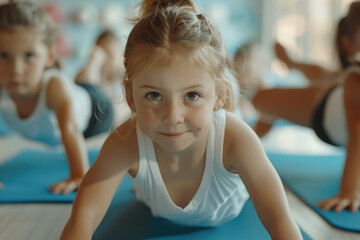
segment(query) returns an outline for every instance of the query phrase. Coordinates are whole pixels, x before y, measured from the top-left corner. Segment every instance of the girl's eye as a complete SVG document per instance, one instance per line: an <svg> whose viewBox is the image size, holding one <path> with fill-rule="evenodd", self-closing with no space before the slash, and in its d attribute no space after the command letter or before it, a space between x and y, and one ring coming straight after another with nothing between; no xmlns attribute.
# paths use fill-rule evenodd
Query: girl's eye
<svg viewBox="0 0 360 240"><path fill-rule="evenodd" d="M8 58L8 54L6 53L0 53L0 59L7 59Z"/></svg>
<svg viewBox="0 0 360 240"><path fill-rule="evenodd" d="M194 92L190 92L185 95L185 100L195 101L200 97L198 93Z"/></svg>
<svg viewBox="0 0 360 240"><path fill-rule="evenodd" d="M28 59L30 59L34 57L34 54L29 52L25 54L25 57Z"/></svg>
<svg viewBox="0 0 360 240"><path fill-rule="evenodd" d="M149 92L148 94L147 92L146 98L150 99L148 100L158 101L162 100L162 99L161 95L157 92Z"/></svg>

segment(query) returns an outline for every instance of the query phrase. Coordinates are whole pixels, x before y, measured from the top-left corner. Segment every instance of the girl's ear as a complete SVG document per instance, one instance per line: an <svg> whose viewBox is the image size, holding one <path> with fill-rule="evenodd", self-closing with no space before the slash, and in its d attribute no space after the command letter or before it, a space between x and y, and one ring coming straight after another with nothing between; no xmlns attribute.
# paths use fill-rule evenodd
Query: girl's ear
<svg viewBox="0 0 360 240"><path fill-rule="evenodd" d="M125 89L126 99L129 106L132 112L136 113L136 110L133 97L132 84L131 82L127 81L125 85Z"/></svg>
<svg viewBox="0 0 360 240"><path fill-rule="evenodd" d="M50 48L49 46L48 58L46 62L45 68L47 69L53 67L54 64L57 59L57 51L56 44L53 44Z"/></svg>
<svg viewBox="0 0 360 240"><path fill-rule="evenodd" d="M227 92L225 91L227 91L225 86L224 85L217 87L217 99L214 106L214 111L217 111L221 109L225 105L226 101Z"/></svg>

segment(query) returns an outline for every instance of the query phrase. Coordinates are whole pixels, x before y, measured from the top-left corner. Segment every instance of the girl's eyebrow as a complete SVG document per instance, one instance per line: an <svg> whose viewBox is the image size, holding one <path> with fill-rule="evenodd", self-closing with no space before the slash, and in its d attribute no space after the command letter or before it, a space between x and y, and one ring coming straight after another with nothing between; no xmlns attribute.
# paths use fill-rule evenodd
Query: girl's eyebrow
<svg viewBox="0 0 360 240"><path fill-rule="evenodd" d="M158 89L157 87L149 85L142 85L138 87L141 88L145 88Z"/></svg>
<svg viewBox="0 0 360 240"><path fill-rule="evenodd" d="M196 84L198 85L194 85L182 88L186 90L187 89L199 88L203 88L207 86L200 84ZM142 85L138 87L141 88L149 88L153 89L160 90L160 88L154 86L148 85Z"/></svg>
<svg viewBox="0 0 360 240"><path fill-rule="evenodd" d="M187 87L183 88L185 89L189 89L198 88L204 88L207 86L200 84L196 84L198 85L194 85Z"/></svg>

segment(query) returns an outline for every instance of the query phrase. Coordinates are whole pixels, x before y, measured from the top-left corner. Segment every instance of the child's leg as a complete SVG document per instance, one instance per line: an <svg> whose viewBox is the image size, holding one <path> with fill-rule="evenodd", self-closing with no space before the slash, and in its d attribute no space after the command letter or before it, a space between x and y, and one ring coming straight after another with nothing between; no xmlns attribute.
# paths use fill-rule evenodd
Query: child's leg
<svg viewBox="0 0 360 240"><path fill-rule="evenodd" d="M327 82L332 81L334 82L337 75L337 73L333 71L328 70L318 65L304 63L292 60L288 54L285 48L279 43L275 43L274 48L275 53L278 59L279 59L286 64L289 69L295 69L303 73L310 82L316 82L323 81Z"/></svg>
<svg viewBox="0 0 360 240"><path fill-rule="evenodd" d="M280 118L308 127L312 127L312 119L314 111L322 99L330 89L326 88L292 88L288 89L282 88L276 88L274 89L269 89L259 90L252 100L252 102L257 110L273 117Z"/></svg>
<svg viewBox="0 0 360 240"><path fill-rule="evenodd" d="M100 85L103 76L102 75L102 71L106 58L107 57L105 52L101 47L95 46L90 54L89 58L87 62L83 68L80 71L75 78L75 82L78 83L86 83L94 85Z"/></svg>
<svg viewBox="0 0 360 240"><path fill-rule="evenodd" d="M88 126L83 133L85 138L88 138L105 132L109 133L112 129L112 125L114 117L114 111L113 106L110 100L103 94L99 88L90 84L84 83L78 83L78 85L84 88L89 94L91 99L92 105L92 114L90 118Z"/></svg>

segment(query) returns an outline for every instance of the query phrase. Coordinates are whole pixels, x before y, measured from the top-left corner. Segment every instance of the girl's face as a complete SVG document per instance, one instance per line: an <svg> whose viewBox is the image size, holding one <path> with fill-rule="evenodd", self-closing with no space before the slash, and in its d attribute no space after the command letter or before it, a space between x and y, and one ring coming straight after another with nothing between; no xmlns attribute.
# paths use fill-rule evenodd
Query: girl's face
<svg viewBox="0 0 360 240"><path fill-rule="evenodd" d="M53 60L51 52L47 46L43 43L41 34L31 27L20 27L20 26L8 31L4 30L0 30L0 87L4 88L13 96L22 96L33 95L37 93L38 89L40 89L41 81L44 70L52 64Z"/></svg>
<svg viewBox="0 0 360 240"><path fill-rule="evenodd" d="M212 116L214 107L217 101L215 82L209 73L194 66L180 67L171 64L170 66L158 67L151 67L132 81L132 91L130 90L129 104L133 111L137 113L137 119L141 130L150 138L162 148L169 152L179 152L184 150L191 146L203 137L206 137L212 121Z"/></svg>

